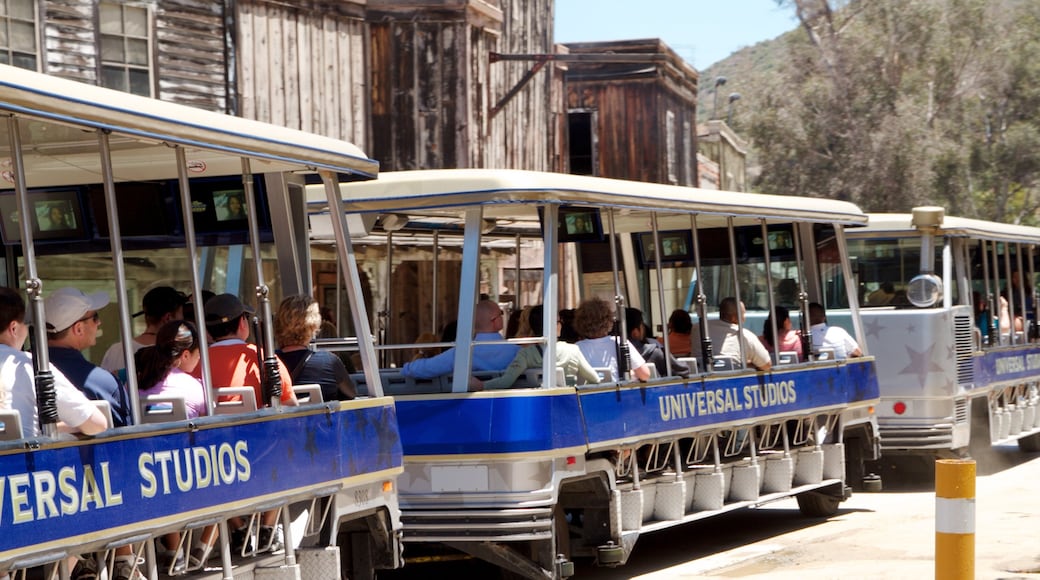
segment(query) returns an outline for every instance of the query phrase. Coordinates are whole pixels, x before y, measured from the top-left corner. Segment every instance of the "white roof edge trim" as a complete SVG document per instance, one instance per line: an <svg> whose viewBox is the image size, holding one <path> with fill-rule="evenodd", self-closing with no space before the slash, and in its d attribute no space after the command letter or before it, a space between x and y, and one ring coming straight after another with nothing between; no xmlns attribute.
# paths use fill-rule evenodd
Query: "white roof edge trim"
<svg viewBox="0 0 1040 580"><path fill-rule="evenodd" d="M377 182L340 184L346 211L359 212L437 208L478 203L493 204L544 202L567 203L591 203L596 205L694 213L824 221L858 225L867 224L867 215L852 203L826 199L710 190L688 187L547 172L489 169L444 169L382 173ZM309 192L308 199L320 204L319 192L315 189Z"/></svg>
<svg viewBox="0 0 1040 580"><path fill-rule="evenodd" d="M960 237L968 237L1013 242L1040 243L1040 228L1029 226L950 216L945 216L939 232L944 235ZM881 233L888 233L894 235L914 235L918 231L911 225L912 215L907 213L870 213L867 227L849 231L850 237L871 237Z"/></svg>
<svg viewBox="0 0 1040 580"><path fill-rule="evenodd" d="M356 145L340 140L253 120L162 101L38 73L6 65L0 65L0 109L78 125L84 125L140 137L206 149L230 152L241 156L278 160L297 164L302 168L318 168L373 177L378 174L378 162L369 158Z"/></svg>

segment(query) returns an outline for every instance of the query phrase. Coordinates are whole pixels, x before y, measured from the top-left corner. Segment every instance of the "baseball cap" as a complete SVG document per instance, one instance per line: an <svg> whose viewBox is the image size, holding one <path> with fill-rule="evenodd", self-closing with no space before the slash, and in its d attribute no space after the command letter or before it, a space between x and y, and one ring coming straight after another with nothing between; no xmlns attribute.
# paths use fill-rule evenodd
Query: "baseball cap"
<svg viewBox="0 0 1040 580"><path fill-rule="evenodd" d="M211 326L226 323L239 317L244 313L253 314L253 309L243 304L236 295L228 293L224 293L215 296L207 301L204 308L206 319L206 325Z"/></svg>
<svg viewBox="0 0 1040 580"><path fill-rule="evenodd" d="M182 292L168 286L158 286L148 291L144 296L142 302L143 310L133 314L134 317L145 315L152 318L160 318L167 313L171 313L188 302L188 297Z"/></svg>
<svg viewBox="0 0 1040 580"><path fill-rule="evenodd" d="M87 312L99 310L110 303L110 299L107 292L101 291L87 295L78 289L69 287L65 287L57 290L45 299L44 304L47 327L48 332L59 332L67 329L84 317Z"/></svg>

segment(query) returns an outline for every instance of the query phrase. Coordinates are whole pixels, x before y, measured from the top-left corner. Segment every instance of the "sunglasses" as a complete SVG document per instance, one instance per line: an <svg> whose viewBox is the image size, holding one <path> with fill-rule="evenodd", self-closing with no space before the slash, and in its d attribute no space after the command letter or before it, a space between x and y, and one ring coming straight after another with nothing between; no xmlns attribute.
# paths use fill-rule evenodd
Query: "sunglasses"
<svg viewBox="0 0 1040 580"><path fill-rule="evenodd" d="M100 319L99 315L96 311L93 314L85 317L78 320L74 323L84 322L88 320L93 320L93 322L98 323Z"/></svg>

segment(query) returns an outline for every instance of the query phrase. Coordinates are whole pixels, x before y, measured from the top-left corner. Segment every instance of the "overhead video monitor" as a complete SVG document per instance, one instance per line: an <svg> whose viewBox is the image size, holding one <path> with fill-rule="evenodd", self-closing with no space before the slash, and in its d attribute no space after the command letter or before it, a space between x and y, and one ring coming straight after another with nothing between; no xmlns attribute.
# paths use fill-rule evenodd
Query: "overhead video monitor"
<svg viewBox="0 0 1040 580"><path fill-rule="evenodd" d="M85 239L87 235L83 208L78 190L29 191L30 222L34 238L40 240L71 239ZM22 216L13 191L0 196L0 211L3 215L2 226L4 243L11 245L21 243Z"/></svg>
<svg viewBox="0 0 1040 580"><path fill-rule="evenodd" d="M661 249L661 263L693 262L692 237L690 230L675 230L658 232ZM652 232L638 233L638 245L644 267L653 267L656 262L656 251Z"/></svg>
<svg viewBox="0 0 1040 580"><path fill-rule="evenodd" d="M239 177L225 179L192 181L191 185L192 211L196 231L200 233L233 232L245 232L248 228L248 210L246 193ZM258 199L261 191L258 181L254 187ZM258 218L262 220L262 212L258 212Z"/></svg>
<svg viewBox="0 0 1040 580"><path fill-rule="evenodd" d="M587 242L602 241L604 236L598 208L562 206L559 209L559 225L558 236L560 242Z"/></svg>

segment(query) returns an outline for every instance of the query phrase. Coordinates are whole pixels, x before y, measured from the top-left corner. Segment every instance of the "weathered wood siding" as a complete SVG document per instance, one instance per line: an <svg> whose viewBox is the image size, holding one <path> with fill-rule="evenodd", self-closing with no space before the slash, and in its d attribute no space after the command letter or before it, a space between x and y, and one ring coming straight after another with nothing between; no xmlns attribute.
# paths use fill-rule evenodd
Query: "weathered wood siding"
<svg viewBox="0 0 1040 580"><path fill-rule="evenodd" d="M372 91L373 156L380 160L384 170L422 169L484 166L488 69L487 54L497 46L501 15L495 5L481 0L443 0L428 3L420 10L407 1L370 0L368 14L372 43L371 61Z"/></svg>
<svg viewBox="0 0 1040 580"><path fill-rule="evenodd" d="M223 112L228 111L225 53L223 3L201 0L160 0L149 3L154 19L152 51L154 56L153 85L157 99ZM43 3L43 72L91 84L99 83L97 0L48 0Z"/></svg>
<svg viewBox="0 0 1040 580"><path fill-rule="evenodd" d="M598 161L595 173L600 176L693 186L697 184L696 161L696 93L697 73L657 39L625 42L568 44L571 53L638 53L667 55L667 61L653 64L610 64L570 63L567 75L567 101L570 108L597 110Z"/></svg>
<svg viewBox="0 0 1040 580"><path fill-rule="evenodd" d="M372 42L372 95L373 155L381 161L384 170L466 167L499 167L547 170L560 168L560 115L563 101L562 78L555 66L544 69L492 118L490 109L522 78L533 62L490 62L490 52L521 54L552 52L552 0L441 0L435 1L369 0L368 11Z"/></svg>
<svg viewBox="0 0 1040 580"><path fill-rule="evenodd" d="M204 0L160 0L155 11L155 34L157 97L162 100L188 105L212 111L229 112L227 66L225 36L225 18L224 3Z"/></svg>
<svg viewBox="0 0 1040 580"><path fill-rule="evenodd" d="M562 98L562 78L558 67L550 64L541 69L490 121L490 130L488 134L486 166L534 170L562 170L559 159ZM503 25L498 51L505 54L544 54L553 52L553 0L502 0ZM489 106L492 107L536 65L534 61L504 61L490 65L491 92ZM485 52L477 62L486 63L488 58Z"/></svg>
<svg viewBox="0 0 1040 580"><path fill-rule="evenodd" d="M43 42L41 59L44 64L43 72L53 75L96 85L98 79L97 42L95 27L95 3L88 0L48 0L43 3Z"/></svg>
<svg viewBox="0 0 1040 580"><path fill-rule="evenodd" d="M237 96L242 116L354 142L372 156L369 144L367 64L367 26L364 20L364 0L282 2L273 0L238 0L237 5Z"/></svg>

